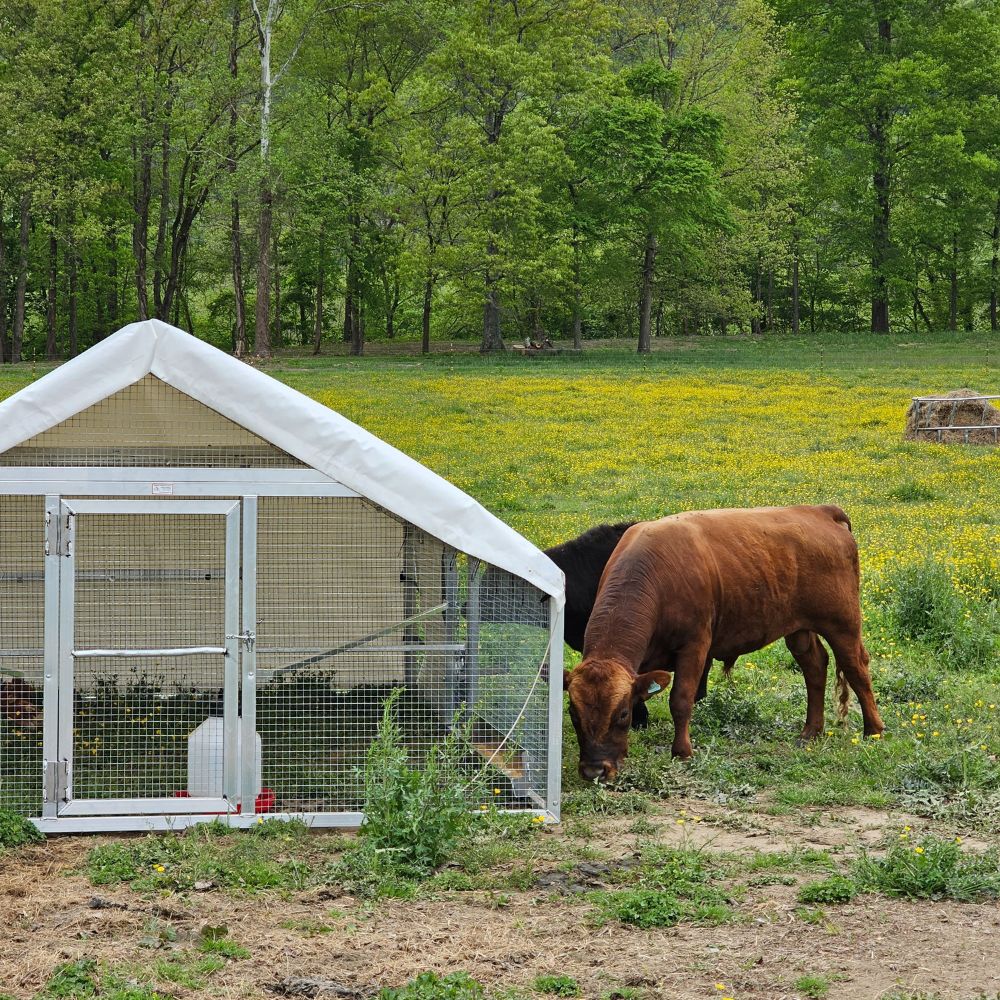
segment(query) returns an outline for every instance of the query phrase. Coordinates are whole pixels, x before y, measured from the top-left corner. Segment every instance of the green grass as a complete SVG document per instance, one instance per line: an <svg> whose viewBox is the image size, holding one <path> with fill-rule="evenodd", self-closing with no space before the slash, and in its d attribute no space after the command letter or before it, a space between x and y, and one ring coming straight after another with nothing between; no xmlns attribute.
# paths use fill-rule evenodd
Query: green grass
<svg viewBox="0 0 1000 1000"><path fill-rule="evenodd" d="M33 824L20 815L6 809L0 809L0 851L42 841L44 837Z"/></svg>
<svg viewBox="0 0 1000 1000"><path fill-rule="evenodd" d="M821 975L804 975L796 980L794 985L796 990L805 997L812 998L812 1000L821 1000L829 994L830 984L827 978Z"/></svg>
<svg viewBox="0 0 1000 1000"><path fill-rule="evenodd" d="M861 550L864 611L873 678L888 731L878 744L862 740L856 708L844 730L834 725L808 749L793 744L806 712L803 682L782 645L742 658L730 686L713 673L709 698L696 708L691 729L697 756L690 764L673 763L665 750L673 735L665 698L651 700L651 729L634 735L618 791L596 792L576 776L576 743L567 721L564 751L567 816L583 830L588 816L641 813L650 799L690 794L721 802L729 809L777 810L789 814L843 806L902 807L943 822L991 833L1000 832L1000 787L979 760L1000 753L1000 665L989 658L1000 594L996 494L1000 449L904 442L903 415L911 397L965 385L991 392L999 386L1000 342L995 335L920 335L674 339L658 343L654 355L640 358L625 340L607 350L535 359L480 357L474 354L420 357L313 358L298 350L282 353L266 370L367 428L454 482L540 546L551 545L601 521L646 518L689 508L834 501L848 509ZM26 767L4 769L35 778L38 751L0 724L0 761L24 760ZM0 397L32 381L46 366L0 366ZM966 757L974 766L939 776L932 763ZM348 788L320 790L333 801L358 799L357 779ZM918 552L927 567L904 579Z"/></svg>
<svg viewBox="0 0 1000 1000"><path fill-rule="evenodd" d="M485 1000L486 994L481 984L465 973L457 972L442 977L432 972L424 972L400 987L383 989L376 995L378 1000Z"/></svg>
<svg viewBox="0 0 1000 1000"><path fill-rule="evenodd" d="M579 983L572 977L565 975L544 975L536 977L533 983L533 989L540 993L561 997L579 997L581 993Z"/></svg>

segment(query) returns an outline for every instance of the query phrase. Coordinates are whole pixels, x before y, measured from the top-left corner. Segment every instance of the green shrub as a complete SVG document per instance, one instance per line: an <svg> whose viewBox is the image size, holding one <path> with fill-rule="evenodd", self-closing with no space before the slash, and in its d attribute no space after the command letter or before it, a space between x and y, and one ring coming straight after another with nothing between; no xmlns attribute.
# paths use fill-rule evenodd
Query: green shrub
<svg viewBox="0 0 1000 1000"><path fill-rule="evenodd" d="M485 1000L485 992L482 985L465 973L458 972L441 977L432 972L426 972L419 975L402 987L382 989L377 995L377 1000Z"/></svg>
<svg viewBox="0 0 1000 1000"><path fill-rule="evenodd" d="M921 561L903 565L890 572L888 581L891 594L888 610L889 622L899 639L922 642L948 665L958 668L985 669L994 665L1000 637L1000 614L995 603L986 601L969 604L955 586L946 566L931 556Z"/></svg>
<svg viewBox="0 0 1000 1000"><path fill-rule="evenodd" d="M825 879L803 885L797 893L797 898L800 903L809 904L835 904L848 902L858 894L858 887L852 879L838 875L833 875Z"/></svg>
<svg viewBox="0 0 1000 1000"><path fill-rule="evenodd" d="M17 847L44 840L44 836L31 822L20 815L8 810L0 810L0 849Z"/></svg>
<svg viewBox="0 0 1000 1000"><path fill-rule="evenodd" d="M636 889L613 892L594 893L591 897L598 907L597 923L615 920L644 928L670 927L682 922L705 924L719 924L733 920L733 913L722 894L710 889L700 892L697 899L684 898L669 890L653 889Z"/></svg>
<svg viewBox="0 0 1000 1000"><path fill-rule="evenodd" d="M67 998L89 997L97 995L98 986L96 978L97 964L94 959L87 958L65 963L58 967L42 991L42 997Z"/></svg>
<svg viewBox="0 0 1000 1000"><path fill-rule="evenodd" d="M814 1000L821 1000L828 995L830 987L829 981L824 976L816 975L805 975L796 980L795 985L795 989L800 993Z"/></svg>
<svg viewBox="0 0 1000 1000"><path fill-rule="evenodd" d="M564 975L545 975L536 977L533 987L536 991L561 997L579 997L581 992L578 982L574 978Z"/></svg>
<svg viewBox="0 0 1000 1000"><path fill-rule="evenodd" d="M940 668L932 667L918 668L905 661L892 661L873 675L873 685L879 703L892 702L899 704L927 703L938 699L944 676Z"/></svg>
<svg viewBox="0 0 1000 1000"><path fill-rule="evenodd" d="M396 869L418 876L427 875L443 862L470 821L470 805L465 779L459 767L461 752L460 735L457 729L428 752L422 767L412 767L397 719L396 706L400 692L396 691L386 702L378 733L368 752L364 773L365 793L365 822L360 831L370 849L383 856Z"/></svg>
<svg viewBox="0 0 1000 1000"><path fill-rule="evenodd" d="M964 902L1000 896L1000 856L995 849L982 854L965 854L956 840L948 841L928 835L915 845L905 835L881 858L864 855L855 863L854 879L861 891L877 892L889 896L925 899L947 898Z"/></svg>

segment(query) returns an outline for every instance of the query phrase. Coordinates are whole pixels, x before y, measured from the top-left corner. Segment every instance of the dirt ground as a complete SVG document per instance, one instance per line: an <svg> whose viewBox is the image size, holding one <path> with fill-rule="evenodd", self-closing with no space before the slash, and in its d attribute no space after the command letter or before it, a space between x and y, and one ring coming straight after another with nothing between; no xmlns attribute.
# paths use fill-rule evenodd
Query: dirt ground
<svg viewBox="0 0 1000 1000"><path fill-rule="evenodd" d="M229 962L199 994L223 997L371 995L378 987L400 984L422 971L466 971L489 987L529 988L537 975L570 975L579 981L584 997L598 999L630 987L647 997L693 1000L725 996L740 1000L779 1000L802 996L793 984L804 975L825 976L832 1000L872 1000L898 992L960 1000L1000 995L1000 905L900 902L865 896L850 904L826 907L818 924L796 915L795 884L753 887L739 906L740 921L715 927L682 926L651 930L616 924L593 927L590 906L578 892L559 891L589 877L586 865L542 872L534 890L507 893L451 892L437 899L383 901L373 906L329 888L296 894L229 895L216 891L148 897L123 887L94 887L78 872L97 838L59 838L4 856L0 880L0 987L19 998L33 996L60 962L86 957L148 966L160 954L193 946L203 926L226 926L229 938L249 948L250 959ZM713 813L696 803L702 823L677 824L676 816L684 803L673 802L670 815L650 817L661 842L703 846L707 851L743 854L811 847L831 850L845 859L911 820L907 816L858 809L804 812L794 819ZM631 819L588 817L588 846L624 859L635 850ZM552 828L539 837L572 838L572 830ZM171 987L172 996L198 996L191 988ZM173 940L159 940L165 927Z"/></svg>

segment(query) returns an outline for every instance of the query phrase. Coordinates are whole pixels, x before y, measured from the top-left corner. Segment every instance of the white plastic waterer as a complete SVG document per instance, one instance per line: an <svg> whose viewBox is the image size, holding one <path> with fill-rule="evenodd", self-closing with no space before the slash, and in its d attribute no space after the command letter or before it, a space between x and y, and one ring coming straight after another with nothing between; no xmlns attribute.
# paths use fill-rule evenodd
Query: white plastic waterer
<svg viewBox="0 0 1000 1000"><path fill-rule="evenodd" d="M188 740L188 794L192 797L222 797L224 790L224 720L220 717L209 717L190 734ZM244 802L254 802L260 793L262 786L262 741L258 732L255 737L254 779L252 789L243 789L242 798ZM236 754L237 768L242 760L242 737L240 720L237 720L237 743Z"/></svg>

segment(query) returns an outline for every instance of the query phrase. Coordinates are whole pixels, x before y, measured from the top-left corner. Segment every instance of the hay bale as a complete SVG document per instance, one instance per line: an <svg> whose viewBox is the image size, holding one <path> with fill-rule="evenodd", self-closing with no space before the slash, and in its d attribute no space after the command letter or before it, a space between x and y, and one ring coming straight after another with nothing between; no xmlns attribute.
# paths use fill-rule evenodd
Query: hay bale
<svg viewBox="0 0 1000 1000"><path fill-rule="evenodd" d="M934 402L921 404L918 417L917 403L912 402L907 411L904 436L907 440L938 441L949 443L1000 444L1000 410L988 401L973 398L984 394L964 387L943 394ZM928 427L974 427L975 431L947 430L939 432Z"/></svg>

